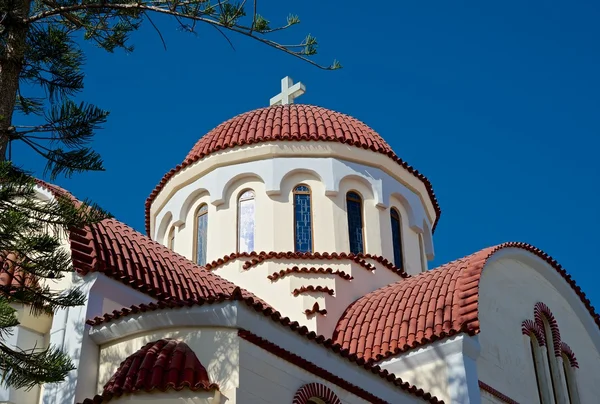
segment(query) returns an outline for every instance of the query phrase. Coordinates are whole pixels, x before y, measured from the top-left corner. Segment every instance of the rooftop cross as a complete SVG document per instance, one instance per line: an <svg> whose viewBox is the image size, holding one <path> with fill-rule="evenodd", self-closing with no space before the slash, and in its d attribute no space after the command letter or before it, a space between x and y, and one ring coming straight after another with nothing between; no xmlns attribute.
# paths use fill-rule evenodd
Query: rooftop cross
<svg viewBox="0 0 600 404"><path fill-rule="evenodd" d="M293 104L294 99L304 94L306 90L305 86L301 82L294 84L292 79L287 76L281 80L281 93L275 96L270 99L270 105L282 105Z"/></svg>

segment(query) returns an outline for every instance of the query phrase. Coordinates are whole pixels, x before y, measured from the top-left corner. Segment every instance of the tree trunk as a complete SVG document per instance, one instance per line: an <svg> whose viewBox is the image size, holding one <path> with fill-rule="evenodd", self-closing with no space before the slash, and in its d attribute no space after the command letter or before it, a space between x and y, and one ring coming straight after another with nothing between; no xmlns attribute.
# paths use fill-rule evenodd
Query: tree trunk
<svg viewBox="0 0 600 404"><path fill-rule="evenodd" d="M12 119L19 86L19 78L24 60L26 41L28 26L22 21L29 15L30 0L16 0L13 10L3 10L9 12L3 21L5 41L5 48L0 55L0 161L5 161L7 158L7 152L12 123Z"/></svg>

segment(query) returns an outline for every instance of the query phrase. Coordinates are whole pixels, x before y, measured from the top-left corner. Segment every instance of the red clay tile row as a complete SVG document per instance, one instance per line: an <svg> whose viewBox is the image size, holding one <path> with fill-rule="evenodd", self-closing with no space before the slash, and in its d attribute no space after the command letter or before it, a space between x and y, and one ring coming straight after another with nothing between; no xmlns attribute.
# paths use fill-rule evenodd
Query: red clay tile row
<svg viewBox="0 0 600 404"><path fill-rule="evenodd" d="M292 404L308 404L310 399L314 397L318 398L328 404L343 404L340 399L336 396L334 392L326 386L322 384L318 383L310 383L303 386L298 390L294 396Z"/></svg>
<svg viewBox="0 0 600 404"><path fill-rule="evenodd" d="M149 343L123 361L109 381L105 384L102 394L90 399L83 400L83 404L89 404L107 402L124 394L159 391L164 392L171 390L180 391L185 388L194 391L204 390L208 391L218 389L217 385L210 382L207 372L195 354L185 342L168 339L162 339Z"/></svg>
<svg viewBox="0 0 600 404"><path fill-rule="evenodd" d="M73 229L70 233L71 250L74 268L82 275L92 272L100 272L160 300L174 299L179 300L208 298L220 295L228 295L232 293L236 285L206 270L158 243L153 241L126 225L113 219L106 219L85 229ZM246 291L242 291L245 296L254 296Z"/></svg>
<svg viewBox="0 0 600 404"><path fill-rule="evenodd" d="M150 235L150 208L154 200L166 184L176 173L209 155L216 152L240 146L275 141L313 141L336 142L369 150L386 155L423 182L436 211L436 218L433 225L434 232L441 214L441 210L430 181L423 175L396 155L388 144L372 129L362 122L350 116L319 107L299 104L281 106L273 106L252 111L239 115L221 124L202 137L187 155L183 162L165 174L146 200L145 207L145 218L146 232Z"/></svg>
<svg viewBox="0 0 600 404"><path fill-rule="evenodd" d="M514 400L495 389L489 385L485 383L480 380L479 385L480 389L485 391L504 402L508 404L519 404L518 402Z"/></svg>
<svg viewBox="0 0 600 404"><path fill-rule="evenodd" d="M321 268L309 267L311 268L304 267L300 268L296 266L279 271L272 274L267 277L272 281L275 281L284 277L289 274L294 273L300 273L323 274L329 274L338 276L345 280L351 280L355 278L341 270L334 270L331 268Z"/></svg>
<svg viewBox="0 0 600 404"><path fill-rule="evenodd" d="M539 346L546 346L545 335L544 330L533 320L528 319L523 321L521 329L522 329L522 334L527 336L531 336L533 334L536 339Z"/></svg>
<svg viewBox="0 0 600 404"><path fill-rule="evenodd" d="M307 286L303 286L299 288L294 289L294 291L292 292L294 296L297 296L301 294L319 292L326 293L330 295L331 296L333 296L335 292L334 290L326 286L316 286L311 285Z"/></svg>
<svg viewBox="0 0 600 404"><path fill-rule="evenodd" d="M334 341L350 351L368 360L380 360L458 333L463 332L473 335L480 332L478 304L479 300L479 282L482 271L488 259L498 251L508 248L519 248L536 255L547 262L562 275L582 301L596 322L600 327L600 319L584 294L565 271L556 261L539 249L524 243L507 243L487 248L464 258L449 263L435 269L381 288L360 298L349 307L340 319L333 336Z"/></svg>
<svg viewBox="0 0 600 404"><path fill-rule="evenodd" d="M260 337L245 330L239 330L238 335L243 339L253 344L290 363L308 371L317 376L373 404L387 404L387 402L358 386L354 385L339 377L299 356L284 349ZM399 378L378 366L362 363L361 366L391 383L408 393L421 398L425 401L434 404L441 404L444 402L429 393Z"/></svg>
<svg viewBox="0 0 600 404"><path fill-rule="evenodd" d="M397 267L385 257L369 254L356 254L343 252L339 253L335 252L331 253L325 252L321 253L299 252L277 252L273 251L269 252L256 252L254 251L241 253L235 252L206 264L205 267L208 270L213 270L230 261L239 258L252 258L244 263L243 269L248 269L265 261L275 259L304 259L327 260L350 260L355 262L370 271L374 271L376 267L365 260L368 259L376 261L386 268L404 278L410 276L402 269Z"/></svg>
<svg viewBox="0 0 600 404"><path fill-rule="evenodd" d="M562 353L561 344L561 339L559 327L554 315L548 306L545 303L539 302L534 305L534 320L540 329L545 331L544 322L544 318L547 320L551 331L554 353L556 357L560 357ZM546 339L548 344L551 342Z"/></svg>
<svg viewBox="0 0 600 404"><path fill-rule="evenodd" d="M95 326L107 323L116 319L124 317L133 313L148 312L164 309L171 309L195 306L205 304L210 304L225 301L242 301L258 312L314 343L321 345L325 348L337 354L358 366L384 377L405 389L416 394L426 395L436 401L430 401L437 403L441 402L422 390L401 381L397 382L397 379L387 371L372 362L351 353L340 345L333 342L333 340L309 330L306 326L301 326L297 321L293 321L287 317L283 317L280 312L277 311L263 302L252 297L244 297L241 288L237 287L229 296L221 296L217 298L195 301L163 301L155 303L137 305L120 311L115 311L111 314L106 314L102 317L97 317L86 322L88 325Z"/></svg>
<svg viewBox="0 0 600 404"><path fill-rule="evenodd" d="M0 289L5 293L9 295L14 291L22 288L37 287L38 283L35 276L25 270L19 265L19 261L16 255L13 253L0 252Z"/></svg>
<svg viewBox="0 0 600 404"><path fill-rule="evenodd" d="M314 306L310 309L306 309L304 312L305 315L310 316L317 314L324 315L328 314L326 309L320 309L318 302L316 302L312 305Z"/></svg>
<svg viewBox="0 0 600 404"><path fill-rule="evenodd" d="M571 366L577 368L579 368L578 362L574 353L570 347L569 345L562 341L561 346L561 352L566 356L569 361Z"/></svg>

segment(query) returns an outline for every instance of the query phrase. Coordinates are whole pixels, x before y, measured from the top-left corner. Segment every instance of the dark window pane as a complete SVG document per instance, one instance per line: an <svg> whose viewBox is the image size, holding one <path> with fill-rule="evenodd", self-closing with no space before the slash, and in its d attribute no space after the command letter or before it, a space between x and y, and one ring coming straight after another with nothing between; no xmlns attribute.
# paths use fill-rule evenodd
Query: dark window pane
<svg viewBox="0 0 600 404"><path fill-rule="evenodd" d="M364 253L363 236L362 200L359 195L353 192L349 192L347 195L347 208L348 224L350 247L350 251L355 254Z"/></svg>
<svg viewBox="0 0 600 404"><path fill-rule="evenodd" d="M295 245L295 252L312 252L312 237L311 196L308 187L304 186L299 186L295 188L294 201Z"/></svg>
<svg viewBox="0 0 600 404"><path fill-rule="evenodd" d="M394 261L395 266L399 268L403 267L402 247L401 230L401 226L400 217L398 213L395 209L391 209L391 222L393 243Z"/></svg>

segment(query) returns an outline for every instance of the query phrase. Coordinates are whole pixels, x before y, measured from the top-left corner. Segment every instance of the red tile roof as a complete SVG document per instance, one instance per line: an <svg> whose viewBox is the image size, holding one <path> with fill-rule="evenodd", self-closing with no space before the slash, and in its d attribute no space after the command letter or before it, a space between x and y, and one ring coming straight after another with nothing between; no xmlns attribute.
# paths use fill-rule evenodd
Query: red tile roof
<svg viewBox="0 0 600 404"><path fill-rule="evenodd" d="M162 245L152 240L119 221L112 219L106 219L84 229L73 229L70 233L71 248L74 268L82 275L92 272L100 272L140 291L161 300L173 299L177 300L213 298L219 296L230 296L238 286L208 271ZM251 293L242 290L243 297L254 297Z"/></svg>
<svg viewBox="0 0 600 404"><path fill-rule="evenodd" d="M441 211L430 181L423 175L396 155L388 144L372 129L362 122L350 116L317 106L297 104L273 106L259 109L239 115L221 124L209 132L199 140L188 154L183 162L165 175L146 200L146 233L150 235L150 208L153 201L170 179L182 169L215 152L239 146L275 141L314 141L337 142L387 155L424 183L437 214L433 227L434 231L438 222Z"/></svg>
<svg viewBox="0 0 600 404"><path fill-rule="evenodd" d="M300 268L296 266L282 270L281 270L270 275L268 277L271 281L275 281L293 273L319 274L326 275L335 275L340 277L345 280L351 280L354 278L352 276L340 270L334 270L331 268L321 268L309 267L311 268L304 267Z"/></svg>
<svg viewBox="0 0 600 404"><path fill-rule="evenodd" d="M371 403L376 404L387 404L387 402L358 386L352 384L341 378L295 354L280 347L256 335L244 330L240 330L238 334L241 338L275 355L284 360L310 372L315 375L334 384ZM418 397L432 404L443 404L444 402L431 394L405 381L386 370L379 367L368 364L364 364L364 368L379 376L408 393Z"/></svg>
<svg viewBox="0 0 600 404"><path fill-rule="evenodd" d="M278 252L272 251L267 253L263 251L259 252L254 252L234 253L230 254L206 264L205 267L209 271L217 268L232 260L240 258L250 258L243 264L243 269L247 270L263 262L276 259L281 260L285 259L290 260L296 259L317 260L330 260L353 261L367 270L373 271L377 268L372 264L366 261L367 259L376 261L384 267L400 276L405 278L409 276L402 268L398 268L394 264L384 257L370 254L356 254L343 252L339 253L335 252L331 253L325 252Z"/></svg>
<svg viewBox="0 0 600 404"><path fill-rule="evenodd" d="M210 381L206 370L190 347L185 342L169 339L161 339L149 343L123 361L112 377L105 385L102 393L92 399L84 400L84 404L101 403L108 402L113 398L132 393L175 390L179 391L185 388L193 391L218 389L218 386Z"/></svg>
<svg viewBox="0 0 600 404"><path fill-rule="evenodd" d="M326 349L344 358L355 365L376 374L406 391L430 401L432 403L441 403L438 399L422 390L403 381L373 362L369 362L332 341L332 340L309 330L306 326L301 326L298 322L282 316L280 312L276 311L271 307L251 297L243 298L239 288L230 297L217 299L178 301L171 300L133 306L99 317L87 321L87 325L96 326L107 323L132 314L150 312L160 310L181 308L221 302L226 300L243 302L271 320L276 322L315 344L321 345ZM276 346L270 342L256 336L252 337L261 341L262 345ZM298 363L310 363L298 356L291 354ZM302 367L312 372L319 369L300 365ZM248 333L244 335L254 335L241 329L239 333ZM320 377L328 379L320 373L313 373Z"/></svg>
<svg viewBox="0 0 600 404"><path fill-rule="evenodd" d="M19 266L17 256L13 253L0 253L0 290L7 295L11 295L17 290L21 288L34 288L39 285L38 281L34 275L24 270Z"/></svg>
<svg viewBox="0 0 600 404"><path fill-rule="evenodd" d="M479 300L479 283L482 271L487 261L494 253L506 248L520 248L536 255L550 264L570 284L600 328L600 318L582 291L560 265L546 253L530 245L523 243L506 243L494 247L490 247L427 272L400 281L371 292L350 305L337 324L333 337L334 342L340 344L351 352L367 360L380 360L457 333L477 334L480 330L478 306Z"/></svg>
<svg viewBox="0 0 600 404"><path fill-rule="evenodd" d="M481 381L479 381L479 386L481 390L485 391L490 394L497 398L503 402L509 404L519 404L518 402L514 400L495 389L489 385Z"/></svg>

